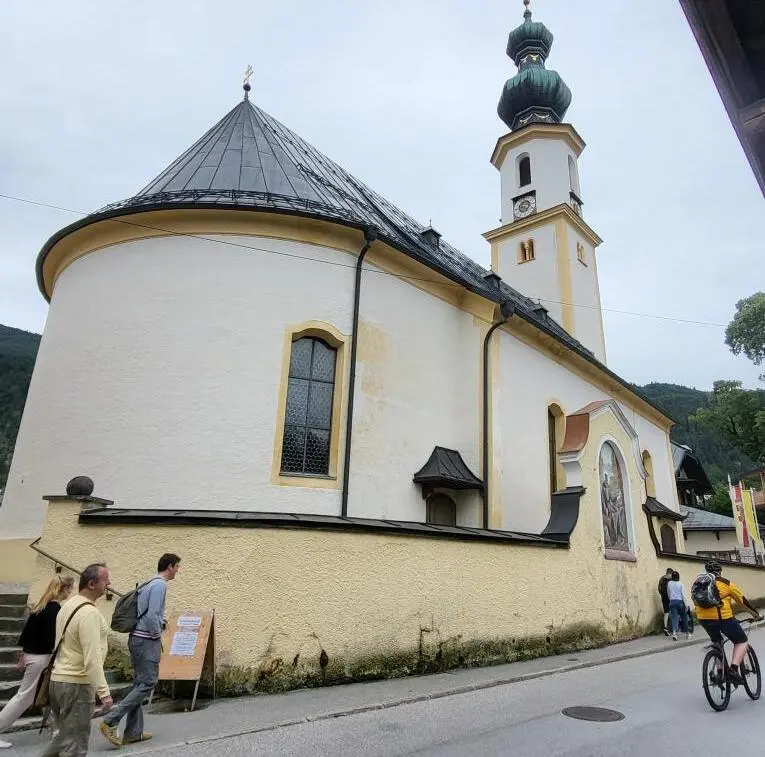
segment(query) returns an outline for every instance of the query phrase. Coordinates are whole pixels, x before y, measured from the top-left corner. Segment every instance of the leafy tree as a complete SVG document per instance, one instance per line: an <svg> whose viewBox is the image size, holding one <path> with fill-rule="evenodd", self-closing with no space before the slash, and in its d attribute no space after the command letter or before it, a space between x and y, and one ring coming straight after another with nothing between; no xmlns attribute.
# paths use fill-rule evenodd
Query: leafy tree
<svg viewBox="0 0 765 757"><path fill-rule="evenodd" d="M765 357L765 292L756 292L754 295L736 302L736 312L733 319L727 327L725 342L736 355L742 353L757 365L761 365Z"/></svg>
<svg viewBox="0 0 765 757"><path fill-rule="evenodd" d="M717 485L713 494L706 503L706 509L713 512L726 516L733 517L733 511L729 493L728 487L724 485Z"/></svg>
<svg viewBox="0 0 765 757"><path fill-rule="evenodd" d="M699 409L691 417L692 422L715 429L724 437L728 439L759 465L765 464L765 390L744 390L740 381L718 381L714 384L708 407Z"/></svg>

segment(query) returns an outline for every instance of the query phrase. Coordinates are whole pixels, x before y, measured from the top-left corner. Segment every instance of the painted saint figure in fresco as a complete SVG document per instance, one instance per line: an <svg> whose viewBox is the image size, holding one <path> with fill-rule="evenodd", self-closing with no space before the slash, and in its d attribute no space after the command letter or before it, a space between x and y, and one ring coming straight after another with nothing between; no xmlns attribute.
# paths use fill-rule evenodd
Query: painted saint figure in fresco
<svg viewBox="0 0 765 757"><path fill-rule="evenodd" d="M607 442L602 445L599 458L599 473L601 493L601 503L605 545L606 549L622 551L630 551L623 480L622 473L615 450L611 444Z"/></svg>

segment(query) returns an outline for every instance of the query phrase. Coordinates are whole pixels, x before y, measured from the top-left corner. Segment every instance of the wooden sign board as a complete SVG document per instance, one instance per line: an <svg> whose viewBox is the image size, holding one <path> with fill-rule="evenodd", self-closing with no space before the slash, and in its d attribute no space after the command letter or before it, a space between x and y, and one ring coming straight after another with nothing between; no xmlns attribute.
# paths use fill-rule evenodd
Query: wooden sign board
<svg viewBox="0 0 765 757"><path fill-rule="evenodd" d="M215 693L215 631L213 610L185 610L171 614L162 638L162 652L159 668L159 680L183 681L196 681L191 710L194 710L200 679L206 675L212 678L214 697Z"/></svg>

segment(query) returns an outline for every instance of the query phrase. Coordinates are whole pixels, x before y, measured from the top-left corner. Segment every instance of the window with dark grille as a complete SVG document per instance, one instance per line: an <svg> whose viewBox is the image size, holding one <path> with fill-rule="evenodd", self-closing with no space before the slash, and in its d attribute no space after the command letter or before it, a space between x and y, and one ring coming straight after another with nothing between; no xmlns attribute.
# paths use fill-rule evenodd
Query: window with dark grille
<svg viewBox="0 0 765 757"><path fill-rule="evenodd" d="M436 493L428 498L426 508L426 522L430 524L452 526L456 526L456 504L449 496L441 493Z"/></svg>
<svg viewBox="0 0 765 757"><path fill-rule="evenodd" d="M531 171L530 156L523 156L518 163L519 175L519 186L522 187L531 183Z"/></svg>
<svg viewBox="0 0 765 757"><path fill-rule="evenodd" d="M292 343L287 395L286 411L281 466L282 473L294 474L327 475L329 471L329 458L332 410L335 376L336 350L320 339L305 336Z"/></svg>

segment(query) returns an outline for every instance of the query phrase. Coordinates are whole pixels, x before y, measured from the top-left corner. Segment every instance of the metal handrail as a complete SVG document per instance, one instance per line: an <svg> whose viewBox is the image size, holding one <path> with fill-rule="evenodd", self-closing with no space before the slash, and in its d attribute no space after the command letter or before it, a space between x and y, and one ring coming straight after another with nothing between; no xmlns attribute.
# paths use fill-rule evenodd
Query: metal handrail
<svg viewBox="0 0 765 757"><path fill-rule="evenodd" d="M39 537L28 546L39 554L52 561L55 565L60 566L80 576L82 575L82 571L68 564L43 550L37 546L42 537ZM116 595L120 597L124 596L124 594L109 586L106 593Z"/></svg>

